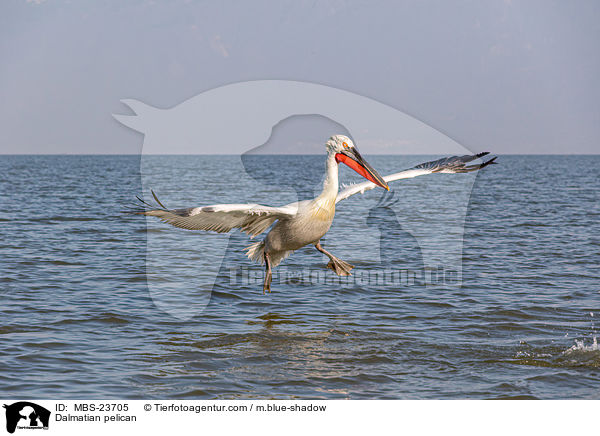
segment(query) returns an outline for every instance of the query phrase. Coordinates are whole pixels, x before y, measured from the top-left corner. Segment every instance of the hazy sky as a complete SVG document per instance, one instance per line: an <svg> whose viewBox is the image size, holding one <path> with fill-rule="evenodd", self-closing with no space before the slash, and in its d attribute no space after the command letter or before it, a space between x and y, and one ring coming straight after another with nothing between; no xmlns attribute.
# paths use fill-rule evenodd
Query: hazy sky
<svg viewBox="0 0 600 436"><path fill-rule="evenodd" d="M488 149L498 153L598 153L600 149L600 54L600 1L421 1L378 3L363 1L254 1L250 2L133 0L129 1L3 0L0 4L0 153L137 153L141 148L142 136L113 120L111 113L131 113L119 100L130 97L160 108L170 108L206 90L235 82L262 79L283 79L312 82L351 91L397 108L437 129L472 150ZM219 152L207 146L194 152Z"/></svg>

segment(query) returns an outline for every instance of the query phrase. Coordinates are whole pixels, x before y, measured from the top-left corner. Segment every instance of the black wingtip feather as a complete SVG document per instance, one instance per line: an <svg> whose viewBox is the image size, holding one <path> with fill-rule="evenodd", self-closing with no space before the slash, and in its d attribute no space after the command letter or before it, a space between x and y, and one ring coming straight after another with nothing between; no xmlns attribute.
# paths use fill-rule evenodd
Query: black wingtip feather
<svg viewBox="0 0 600 436"><path fill-rule="evenodd" d="M482 164L481 163L480 169L492 164L496 164L498 163L494 161L497 159L497 156L487 161Z"/></svg>
<svg viewBox="0 0 600 436"><path fill-rule="evenodd" d="M146 208L142 209L139 204L135 203L131 203L133 204L126 204L122 205L123 209L123 210L120 211L121 213L130 215L133 214L143 214L146 212Z"/></svg>
<svg viewBox="0 0 600 436"><path fill-rule="evenodd" d="M155 206L150 204L147 202L143 200L143 199L136 195L136 198L143 204L151 208L154 208Z"/></svg>
<svg viewBox="0 0 600 436"><path fill-rule="evenodd" d="M153 190L151 190L151 192L155 200L162 208L166 210L167 208L162 204Z"/></svg>

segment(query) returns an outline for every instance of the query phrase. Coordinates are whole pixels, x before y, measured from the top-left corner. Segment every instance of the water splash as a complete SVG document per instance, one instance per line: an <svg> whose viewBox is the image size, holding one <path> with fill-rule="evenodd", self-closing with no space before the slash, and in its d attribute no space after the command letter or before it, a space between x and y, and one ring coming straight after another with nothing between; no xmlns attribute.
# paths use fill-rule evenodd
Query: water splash
<svg viewBox="0 0 600 436"><path fill-rule="evenodd" d="M600 351L598 344L597 336L593 336L593 341L591 345L586 345L584 340L578 341L580 340L575 340L575 345L564 351L562 355L569 355L574 353L589 352L596 352Z"/></svg>

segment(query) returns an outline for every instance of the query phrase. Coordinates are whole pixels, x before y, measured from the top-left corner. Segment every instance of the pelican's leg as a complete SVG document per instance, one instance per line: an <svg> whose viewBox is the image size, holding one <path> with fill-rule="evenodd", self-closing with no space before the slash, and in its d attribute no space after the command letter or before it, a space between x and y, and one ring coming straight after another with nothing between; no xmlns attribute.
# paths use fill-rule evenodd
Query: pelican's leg
<svg viewBox="0 0 600 436"><path fill-rule="evenodd" d="M323 248L318 241L315 245L316 249L318 250L330 258L330 262L326 266L334 271L335 271L338 276L347 276L351 275L350 271L354 268L354 266L342 260L337 258Z"/></svg>
<svg viewBox="0 0 600 436"><path fill-rule="evenodd" d="M265 294L265 291L271 292L270 286L271 286L272 277L270 259L268 253L264 252L265 270L265 277L263 289L263 294Z"/></svg>

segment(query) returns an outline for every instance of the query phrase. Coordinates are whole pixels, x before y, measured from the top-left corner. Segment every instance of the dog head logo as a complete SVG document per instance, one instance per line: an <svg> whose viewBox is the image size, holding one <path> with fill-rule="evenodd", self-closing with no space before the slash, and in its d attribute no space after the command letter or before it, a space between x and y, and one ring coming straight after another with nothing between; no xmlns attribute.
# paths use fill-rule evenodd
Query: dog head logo
<svg viewBox="0 0 600 436"><path fill-rule="evenodd" d="M21 401L23 402L17 402L10 405L4 405L6 417L6 428L9 433L14 433L17 428L30 429L47 429L49 425L50 411L43 407L31 402Z"/></svg>
<svg viewBox="0 0 600 436"><path fill-rule="evenodd" d="M274 206L298 201L298 196L281 177L273 176L277 171L262 171L277 179L266 178L249 170L241 156L266 144L276 135L277 126L296 116L321 116L343 126L364 154L447 155L472 154L469 150L428 125L392 107L363 96L331 87L311 83L279 80L264 80L237 83L206 91L172 108L160 109L132 99L122 100L135 115L113 115L120 123L145 135L140 163L144 199L151 202L150 189L155 189L167 207L201 206L219 203L238 203L250 200L258 202L270 197ZM208 303L230 241L228 236L206 232L184 236L180 232L166 231L155 222L148 222L146 259L148 288L156 306L178 319L186 320L201 313ZM469 172L461 177L429 179L427 184L406 184L395 187L402 190L401 201L389 207L400 217L403 209L412 211L415 217L426 217L428 226L423 226L422 220L408 218L402 225L403 230L413 236L420 251L425 268L439 268L456 271L460 286L463 228L475 175ZM334 225L327 235L328 248L338 256L377 263L380 259L380 227L367 224L368 211L377 205L378 195L364 195L359 200L365 215L352 218L362 222L360 238L365 249L358 253L346 244L343 225ZM207 146L215 154L240 156L222 162L189 158L184 155L209 152ZM302 138L288 137L285 142L293 147L293 154L307 153L298 143ZM398 162L387 168L385 159L379 169L384 174L398 172ZM406 167L422 162L424 156L405 156ZM161 159L160 154L177 155L169 160ZM202 250L198 249L198 237L202 237ZM273 186L277 187L277 198L273 198ZM227 165L226 172L217 165ZM189 274L192 267L199 273Z"/></svg>

